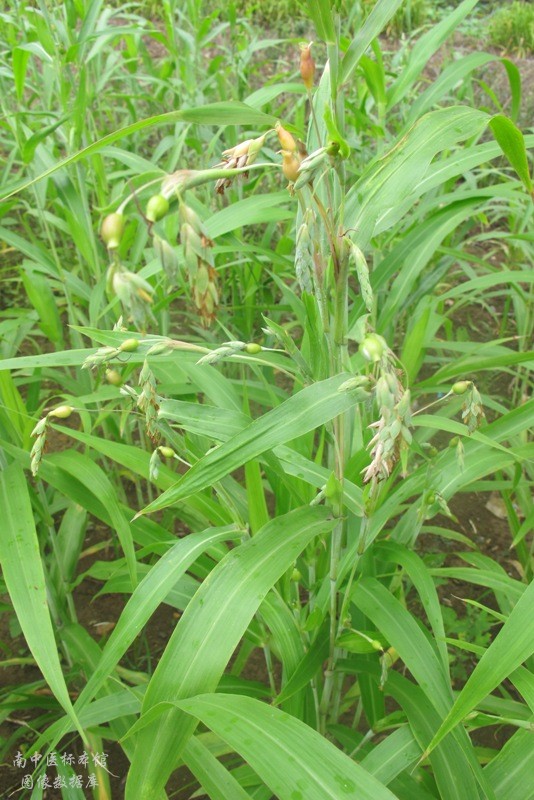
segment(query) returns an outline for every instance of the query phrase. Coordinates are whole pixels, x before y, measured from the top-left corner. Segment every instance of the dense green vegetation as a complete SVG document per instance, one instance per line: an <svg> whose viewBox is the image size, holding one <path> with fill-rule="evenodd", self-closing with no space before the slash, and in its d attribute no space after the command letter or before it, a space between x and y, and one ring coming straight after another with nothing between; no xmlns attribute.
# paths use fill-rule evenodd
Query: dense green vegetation
<svg viewBox="0 0 534 800"><path fill-rule="evenodd" d="M490 39L493 44L503 48L508 52L512 51L523 56L534 54L534 5L516 0L507 7L498 8L489 20L488 31Z"/></svg>
<svg viewBox="0 0 534 800"><path fill-rule="evenodd" d="M3 687L0 706L2 763L12 766L4 789L20 789L24 758L35 788L23 788L20 797L42 797L49 778L64 798L125 796L129 800L206 796L215 799L529 800L532 796L534 697L532 376L533 282L531 151L534 133L516 125L524 108L521 76L512 59L478 49L461 54L446 45L476 11L476 0L426 9L424 2L309 0L292 13L287 3L273 3L271 27L255 18L253 3L204 4L197 0L165 0L158 6L78 0L58 4L37 0L0 13L0 150L5 158L0 179L1 307L0 314L0 472ZM95 765L95 786L76 786L76 764L47 767L45 755L108 752L108 767ZM502 518L498 541L474 523L472 509L491 493Z"/></svg>

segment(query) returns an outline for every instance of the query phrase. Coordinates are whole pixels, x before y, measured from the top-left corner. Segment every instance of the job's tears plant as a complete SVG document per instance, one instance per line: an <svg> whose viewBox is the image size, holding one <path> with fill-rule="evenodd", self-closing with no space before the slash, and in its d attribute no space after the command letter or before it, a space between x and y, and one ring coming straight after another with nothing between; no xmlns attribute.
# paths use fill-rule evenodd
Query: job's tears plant
<svg viewBox="0 0 534 800"><path fill-rule="evenodd" d="M515 530L520 580L477 550L466 536L436 523L437 513L454 516L449 503L459 491L484 487L494 475L510 501L519 484L531 485L532 444L527 439L532 400L508 409L487 395L488 424L477 384L487 369L524 369L529 359L500 342L481 353L445 340L448 300L503 279L468 273L467 287L445 283L461 245L454 235L502 204L525 209L531 187L525 141L510 119L447 101L449 90L475 67L456 61L427 92L416 91L425 62L476 4L467 0L419 39L401 72L390 78L376 38L403 3L381 0L351 41L347 42L341 3L308 2L315 35L295 53L293 77L269 98L290 90L303 99L294 118L231 102L173 112L172 120L224 126L210 165L189 169L187 156L161 177L141 177L107 205L99 230L107 254L105 294L118 318L113 328L78 326L98 347L6 360L0 367L22 371L51 365L76 368L83 392L70 381L53 407L42 401L30 460L26 432L5 443L0 491L9 533L0 543L4 580L34 658L59 704L31 750L52 751L74 730L119 742L130 763L125 792L127 800L160 798L173 771L185 766L211 798L335 799L520 797L532 765L533 634L530 527ZM94 564L87 572L129 598L108 639L99 648L78 622L71 597L86 526L73 515L57 531L51 511L66 506L98 517L115 532L123 556ZM437 586L452 577L491 590L501 628L487 649L474 645L478 664L460 692L450 681L448 647L470 647L464 640L447 640ZM263 277L277 300L247 337L224 304L232 259L237 255L240 282L251 250L267 260ZM135 673L119 663L162 602L180 615L155 669ZM281 205L273 177L281 178L292 223L270 248L248 231ZM179 286L202 326L165 331L160 307ZM421 544L424 533L456 541L462 566L435 565ZM493 724L513 726L504 748L479 748L472 732ZM518 176L491 184L487 164L505 152ZM84 447L43 455L52 426ZM42 511L51 545L41 552L31 502ZM264 654L264 681L252 680L246 664L255 649ZM126 498L110 465L135 480L136 507ZM83 150L50 168L43 178L84 158ZM22 471L30 466L37 481L27 487ZM523 274L506 279L522 293ZM488 125L497 141L478 141ZM56 423L73 415L81 429ZM245 226L246 239L223 239ZM246 126L248 132L231 139L233 126ZM96 142L84 155L96 154L106 144ZM401 325L405 305L413 316ZM361 143L373 139L373 155Z"/></svg>

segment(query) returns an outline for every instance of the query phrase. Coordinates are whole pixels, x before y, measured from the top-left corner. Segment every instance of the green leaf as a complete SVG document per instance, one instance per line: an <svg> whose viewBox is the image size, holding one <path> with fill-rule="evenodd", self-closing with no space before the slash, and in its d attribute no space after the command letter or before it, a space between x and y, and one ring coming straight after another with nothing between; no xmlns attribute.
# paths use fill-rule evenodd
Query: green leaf
<svg viewBox="0 0 534 800"><path fill-rule="evenodd" d="M450 734L430 756L433 774L437 784L440 797L444 800L465 800L478 796L475 777L483 784L483 773L476 761L476 756L466 733L461 739ZM414 736L422 749L439 726L441 717L426 700L424 693L420 688L394 670L390 670L385 688L406 713ZM490 800L493 796L491 790L482 795Z"/></svg>
<svg viewBox="0 0 534 800"><path fill-rule="evenodd" d="M429 31L418 40L410 53L407 65L401 70L399 76L388 91L388 110L403 99L428 63L429 60L448 37L477 4L478 0L464 0L458 7L443 16L439 22L431 26Z"/></svg>
<svg viewBox="0 0 534 800"><path fill-rule="evenodd" d="M402 4L404 0L378 0L350 45L345 55L341 64L341 69L340 82L343 83L347 81L356 68L361 58L371 43L380 33Z"/></svg>
<svg viewBox="0 0 534 800"><path fill-rule="evenodd" d="M450 709L452 701L452 693L444 665L439 661L433 648L415 620L401 604L383 585L373 578L362 578L354 588L352 595L353 601L384 635L396 650L425 693L429 701L443 717Z"/></svg>
<svg viewBox="0 0 534 800"><path fill-rule="evenodd" d="M454 60L444 69L436 80L431 82L427 89L419 95L409 108L406 124L408 127L415 123L418 118L433 108L444 96L453 91L460 81L466 77L473 71L483 67L499 58L489 53L481 52L475 52Z"/></svg>
<svg viewBox="0 0 534 800"><path fill-rule="evenodd" d="M512 98L512 118L515 119L520 106L521 94L521 79L519 71L515 64L507 59L498 57L489 53L481 52L473 52L459 58L448 65L439 76L415 101L410 107L406 121L407 126L412 125L420 116L428 111L446 95L454 92L459 82L465 79L475 70L479 69L496 60L502 64L508 76Z"/></svg>
<svg viewBox="0 0 534 800"><path fill-rule="evenodd" d="M427 748L427 754L457 725L461 722L470 711L507 677L534 653L534 617L531 612L534 599L534 581L526 589L512 610L506 622L485 652L457 698L453 706Z"/></svg>
<svg viewBox="0 0 534 800"><path fill-rule="evenodd" d="M285 702L310 682L310 680L316 676L321 666L328 658L329 648L329 638L326 624L312 643L292 673L290 678L284 686L274 702L279 705Z"/></svg>
<svg viewBox="0 0 534 800"><path fill-rule="evenodd" d="M251 796L243 788L220 761L214 756L198 737L192 736L183 750L183 761L199 781L205 793L209 796L210 800L251 800Z"/></svg>
<svg viewBox="0 0 534 800"><path fill-rule="evenodd" d="M144 724L144 716L160 703L215 690L226 665L254 615L270 588L315 536L330 532L335 524L324 507L304 507L271 521L251 539L231 551L214 569L198 590L181 617L148 686L140 722ZM127 785L126 800L149 800L164 786L176 760L195 728L195 723L180 710L174 709L165 713L139 733Z"/></svg>
<svg viewBox="0 0 534 800"><path fill-rule="evenodd" d="M254 699L240 696L203 694L178 703L180 708L199 719L235 749L250 765L279 800L340 800L344 797L362 800L394 800L395 796L373 776L313 729L282 711L268 706Z"/></svg>
<svg viewBox="0 0 534 800"><path fill-rule="evenodd" d="M531 800L534 796L534 783L532 779L532 767L534 756L534 737L531 731L519 730L506 742L498 754L489 762L484 771L495 792L497 800Z"/></svg>
<svg viewBox="0 0 534 800"><path fill-rule="evenodd" d="M206 105L195 109L184 109L170 112L139 120L104 137L74 154L58 162L33 179L18 184L14 186L6 186L0 193L0 199L5 199L28 188L41 180L50 176L61 169L98 152L104 147L113 143L133 133L158 125L166 125L181 122L191 122L216 126L239 125L272 126L277 122L276 117L271 116L240 102L221 102Z"/></svg>
<svg viewBox="0 0 534 800"><path fill-rule="evenodd" d="M181 480L145 508L141 513L151 513L176 503L192 494L212 485L245 463L256 458L266 451L311 431L352 407L359 400L358 396L350 392L339 392L338 388L349 378L349 374L342 374L303 389L280 405L254 421L243 431L207 454L188 471Z"/></svg>
<svg viewBox="0 0 534 800"><path fill-rule="evenodd" d="M525 142L522 132L516 126L513 122L503 115L496 115L490 120L489 125L498 144L523 183L526 189L531 193L533 192L533 185L530 173Z"/></svg>
<svg viewBox="0 0 534 800"><path fill-rule="evenodd" d="M448 666L449 662L447 648L444 642L445 634L439 599L434 582L430 576L427 567L423 561L416 553L393 541L376 542L375 553L386 561L390 560L401 565L406 572L416 588L432 629L436 642L436 646L442 660L445 673L448 674Z"/></svg>
<svg viewBox="0 0 534 800"><path fill-rule="evenodd" d="M259 108L271 102L281 94L306 94L306 89L303 83L290 83L278 82L274 84L265 85L253 92L243 100L250 107L255 108Z"/></svg>
<svg viewBox="0 0 534 800"><path fill-rule="evenodd" d="M0 559L3 577L19 622L27 643L45 679L59 702L85 741L85 735L72 705L62 671L47 602L47 590L33 514L24 472L18 464L14 463L0 472L0 504L3 516L3 529L0 538Z"/></svg>
<svg viewBox="0 0 534 800"><path fill-rule="evenodd" d="M148 480L149 472L150 453L131 445L127 445L97 436L84 433L73 429L54 425L56 429L67 435L88 445L98 452L113 460L124 467ZM194 513L201 526L205 526L209 521L216 525L223 525L231 522L231 517L224 508L213 500L201 494L197 494L188 500L180 512ZM172 469L162 464L155 484L160 488L165 489L172 485L176 475ZM51 481L44 469L61 454L53 454L44 459L42 467L42 477ZM98 517L108 519L109 513L107 507L103 507L98 501L99 506L104 509L105 517L96 512ZM137 527L133 526L131 531L138 533ZM128 519L134 514L130 511ZM61 491L69 491L62 487ZM136 525L140 524L138 518Z"/></svg>
<svg viewBox="0 0 534 800"><path fill-rule="evenodd" d="M336 43L335 26L331 8L331 4L330 0L307 0L307 10L315 26L319 38L330 44Z"/></svg>
<svg viewBox="0 0 534 800"><path fill-rule="evenodd" d="M288 193L280 192L250 196L243 200L235 202L214 214L205 221L206 230L209 236L214 239L222 235L248 225L288 219L294 216L294 211L288 204Z"/></svg>
<svg viewBox="0 0 534 800"><path fill-rule="evenodd" d="M63 344L63 330L61 321L55 298L50 285L49 281L36 271L22 271L22 281L28 298L37 312L39 317L41 330L52 342Z"/></svg>
<svg viewBox="0 0 534 800"><path fill-rule="evenodd" d="M241 533L233 525L221 528L209 529L200 533L192 534L178 541L150 570L138 586L126 604L105 646L100 659L93 667L89 680L81 692L75 704L75 712L81 712L98 692L134 640L157 608L165 599L169 592L201 554L218 542L236 539ZM53 747L67 731L66 727L62 730L54 730Z"/></svg>
<svg viewBox="0 0 534 800"><path fill-rule="evenodd" d="M400 773L410 768L420 757L421 749L408 726L404 725L389 735L382 741L361 761L361 765L383 783L387 785Z"/></svg>
<svg viewBox="0 0 534 800"><path fill-rule="evenodd" d="M437 249L448 234L457 227L467 218L473 215L476 203L472 200L463 200L441 209L412 230L392 249L372 274L371 281L374 292L386 286L389 280L396 276L388 287L387 295L381 307L379 319L379 330L385 332L387 327L393 325L400 303L407 302L420 276L430 260L434 258ZM393 209L387 225L393 224L398 212Z"/></svg>
<svg viewBox="0 0 534 800"><path fill-rule="evenodd" d="M120 507L115 489L103 469L88 457L78 452L65 451L54 455L55 464L86 486L107 509L110 516L112 525L116 532L127 562L132 589L137 585L137 572L135 552L130 524Z"/></svg>
<svg viewBox="0 0 534 800"><path fill-rule="evenodd" d="M480 432L475 430L470 433L466 425L457 421L449 419L440 415L421 414L413 419L414 427L425 427L464 436L470 436L473 440L481 442L491 448L494 448L514 457L514 452L511 448L507 448L494 441L489 437ZM520 456L516 456L518 460L521 460Z"/></svg>
<svg viewBox="0 0 534 800"><path fill-rule="evenodd" d="M25 369L32 369L44 367L71 366L81 366L89 355L93 355L95 351L94 347L87 349L78 349L27 356L7 358L0 360L0 370ZM139 361L144 360L140 357Z"/></svg>
<svg viewBox="0 0 534 800"><path fill-rule="evenodd" d="M291 679L297 669L304 652L300 627L290 608L276 591L271 591L266 597L259 610L259 615L266 625L270 632L270 646L273 652L282 663L282 691ZM284 703L283 710L302 719L304 708L304 692L293 696Z"/></svg>
<svg viewBox="0 0 534 800"><path fill-rule="evenodd" d="M360 178L347 194L344 221L345 226L358 230L358 246L363 250L371 237L391 226L393 220L391 216L385 221L389 212L410 201L435 156L439 153L472 136L478 135L489 120L487 113L464 107L452 106L425 115L382 157L371 162Z"/></svg>
<svg viewBox="0 0 534 800"><path fill-rule="evenodd" d="M27 49L19 47L14 47L12 53L13 74L18 102L22 100L23 95L28 61L30 54Z"/></svg>
<svg viewBox="0 0 534 800"><path fill-rule="evenodd" d="M40 143L48 136L64 123L70 116L70 114L62 117L35 133L26 141L22 147L22 157L25 164L30 163L33 159L35 150Z"/></svg>
<svg viewBox="0 0 534 800"><path fill-rule="evenodd" d="M251 421L247 415L239 411L202 404L173 400L163 400L160 407L159 417L176 421L185 430L207 436L218 442L224 442L244 430ZM318 488L322 488L331 474L329 470L304 456L288 446L279 444L273 451L285 473L299 478ZM362 489L345 478L344 485L344 497L347 507L359 517L362 513ZM222 400L219 393L215 400ZM62 429L66 434L71 432L67 429ZM93 446L97 447L96 441Z"/></svg>

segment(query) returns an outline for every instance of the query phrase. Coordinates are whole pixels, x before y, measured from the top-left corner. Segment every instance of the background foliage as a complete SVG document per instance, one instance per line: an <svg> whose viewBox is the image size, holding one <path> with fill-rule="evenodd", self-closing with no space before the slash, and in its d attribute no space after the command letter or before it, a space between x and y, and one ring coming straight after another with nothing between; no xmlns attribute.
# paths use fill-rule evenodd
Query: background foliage
<svg viewBox="0 0 534 800"><path fill-rule="evenodd" d="M14 753L110 752L109 773L100 768L93 797L326 798L530 798L533 745L532 503L532 187L529 156L534 140L519 69L510 54L462 47L470 33L503 24L474 0L447 5L400 1L275 3L260 18L253 4L165 0L156 6L81 0L56 5L39 0L1 9L0 30L2 309L0 313L0 493L5 525L0 542L2 574L2 762L12 764ZM80 797L68 764L52 772L63 797ZM310 43L316 70L300 69L300 40ZM43 797L44 757L34 776L36 788L20 795ZM21 772L11 769L5 788L20 787ZM502 522L482 512L489 497ZM529 12L515 3L506 22ZM154 213L153 195L169 201Z"/></svg>

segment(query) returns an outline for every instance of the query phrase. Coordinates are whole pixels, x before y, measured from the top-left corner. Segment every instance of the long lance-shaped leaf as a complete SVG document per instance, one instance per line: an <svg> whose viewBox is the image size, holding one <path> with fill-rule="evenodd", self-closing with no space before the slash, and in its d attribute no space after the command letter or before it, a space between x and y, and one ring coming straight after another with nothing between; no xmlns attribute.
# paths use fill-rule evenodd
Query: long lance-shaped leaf
<svg viewBox="0 0 534 800"><path fill-rule="evenodd" d="M413 618L401 604L380 582L373 578L363 578L355 587L352 594L353 601L375 624L397 651L418 682L430 702L443 717L448 712L452 704L452 692L445 667L438 658L429 641Z"/></svg>
<svg viewBox="0 0 534 800"><path fill-rule="evenodd" d="M521 667L509 676L510 680L523 697L533 715L534 715L534 674L525 667Z"/></svg>
<svg viewBox="0 0 534 800"><path fill-rule="evenodd" d="M312 19L319 37L328 43L332 43L336 41L335 32L335 27L330 0L308 0L307 4L307 8L309 15Z"/></svg>
<svg viewBox="0 0 534 800"><path fill-rule="evenodd" d="M141 686L133 690L129 687L113 693L105 695L86 706L79 714L80 723L86 728L91 728L111 722L132 715L140 713L142 698L145 687ZM32 752L41 752L49 741L49 751L53 750L58 741L65 735L75 730L74 725L65 716L54 722L32 745Z"/></svg>
<svg viewBox="0 0 534 800"><path fill-rule="evenodd" d="M259 456L264 452L311 431L349 409L362 398L357 392L338 392L339 387L351 376L345 373L309 386L280 405L254 421L244 430L200 459L184 476L179 482L146 507L141 513L148 513L165 508L215 483L234 470Z"/></svg>
<svg viewBox="0 0 534 800"><path fill-rule="evenodd" d="M103 469L89 458L82 458L79 453L64 451L55 455L55 463L67 472L74 474L79 481L90 488L92 492L108 511L110 516L112 525L116 532L127 562L131 583L133 589L137 582L136 558L130 522L126 520L121 510L115 489Z"/></svg>
<svg viewBox="0 0 534 800"><path fill-rule="evenodd" d="M14 463L0 472L0 505L3 515L3 530L0 539L0 560L4 579L20 625L28 645L45 679L59 702L85 741L85 735L72 705L62 671L47 602L45 578L31 504L24 472L18 464Z"/></svg>
<svg viewBox="0 0 534 800"><path fill-rule="evenodd" d="M95 435L87 434L60 426L53 426L57 429L89 446L93 449L147 480L150 472L150 454L136 447L105 439ZM208 521L215 525L228 524L231 520L231 516L213 500L201 494L197 494L187 500L188 525L192 515L202 521L200 525L195 526L202 529ZM174 484L175 474L171 468L162 463L158 476L154 481L157 487L163 490ZM66 491L63 487L55 484L53 478L49 478L45 468L55 461L56 453L43 460L43 478L50 482L62 491ZM140 523L138 519L132 529L135 536L137 530L136 525ZM185 509L185 505L180 512L181 516ZM76 452L77 456L81 457L80 453ZM76 476L76 472L70 474Z"/></svg>
<svg viewBox="0 0 534 800"><path fill-rule="evenodd" d="M52 454L43 460L40 470L42 479L107 525L112 526L112 520L109 511L92 492L90 488L77 480L78 473L75 460L73 463L74 471L64 471L55 464L56 454ZM106 443L118 448L122 458L123 448L127 448L128 457L124 456L123 460L116 457L115 449L110 453L105 450L100 451L119 463L124 464L144 477L148 477L149 469L148 463L150 456L137 448L113 442L95 436L86 442L99 452L97 444ZM161 545L160 554L168 549L169 535L167 531L151 519L147 517L138 520L132 528L132 536L138 545L147 546ZM198 509L200 513L194 519L196 529L202 529L208 526L210 522L214 525L222 525L231 523L230 515L225 515L215 502L208 503L207 498L195 497L188 500L188 505ZM30 469L30 453L14 446L0 438L0 447L16 459L26 471ZM172 483L173 474L169 468L162 465L156 484L164 488ZM131 519L134 510L121 504L121 510L127 520ZM137 455L144 458L143 465L146 469L135 469ZM76 456L83 461L89 457L76 451ZM64 428L68 434L78 433L69 428Z"/></svg>
<svg viewBox="0 0 534 800"><path fill-rule="evenodd" d="M478 135L488 123L490 117L487 113L463 107L451 107L428 113L422 117L386 155L370 164L361 177L348 193L345 208L344 224L358 230L359 247L364 247L372 236L385 228L379 221L394 207L408 199L438 153L448 149L470 137Z"/></svg>
<svg viewBox="0 0 534 800"><path fill-rule="evenodd" d="M204 223L207 234L214 239L243 226L268 222L272 220L282 220L294 217L294 212L288 205L288 196L286 191L281 192L249 196L245 199L232 204L212 215Z"/></svg>
<svg viewBox="0 0 534 800"><path fill-rule="evenodd" d="M443 184L448 180L480 165L488 162L502 155L502 148L495 142L486 142L482 144L475 145L470 148L447 157L434 164L432 170L419 181L416 190L416 195L420 196L435 187ZM534 134L527 134L524 138L526 147L530 149L534 147Z"/></svg>
<svg viewBox="0 0 534 800"><path fill-rule="evenodd" d="M297 692L306 686L318 672L321 666L327 660L329 650L328 623L325 623L314 641L300 660L291 676L274 702L279 705L285 702L289 699Z"/></svg>
<svg viewBox="0 0 534 800"><path fill-rule="evenodd" d="M534 758L534 738L531 731L519 730L511 738L497 755L489 763L484 770L495 792L497 800L531 800L534 796L534 782L532 778L532 769Z"/></svg>
<svg viewBox="0 0 534 800"><path fill-rule="evenodd" d="M270 633L270 648L280 661L282 666L282 686L287 684L288 677L294 673L304 652L304 648L300 628L289 606L276 591L271 591L259 609L258 615L266 625ZM291 698L282 709L299 718L303 718L305 697L304 692Z"/></svg>
<svg viewBox="0 0 534 800"><path fill-rule="evenodd" d="M399 728L378 744L361 762L362 766L386 785L387 785L399 774L413 765L420 758L421 749L410 730L409 726L405 725Z"/></svg>
<svg viewBox="0 0 534 800"><path fill-rule="evenodd" d="M515 458L489 448L485 445L469 439L465 444L465 466L463 472L458 469L454 453L449 450L440 457L434 483L432 488L448 499L458 491L466 491L468 486L485 475L493 474L498 470L514 465ZM417 469L414 473L397 486L371 518L371 528L367 541L368 545L374 540L386 523L402 510L403 504L410 498L423 491L427 483L427 471L426 466ZM530 428L534 411L534 401L530 401L511 411L483 429L487 435L497 442L513 438ZM339 569L340 580L350 571L357 555L358 543L356 539L347 549L342 558ZM317 603L325 612L328 606L329 589L326 581L319 591L317 597ZM534 446L526 445L513 451L521 457L530 458L534 457Z"/></svg>
<svg viewBox="0 0 534 800"><path fill-rule="evenodd" d="M184 762L199 781L203 789L211 800L251 800L251 797L224 766L197 737L192 736L184 749L183 756Z"/></svg>
<svg viewBox="0 0 534 800"><path fill-rule="evenodd" d="M478 797L477 788L469 760L469 755L475 756L466 733L463 741L458 741L453 735L449 735L431 755L430 760L434 777L438 786L439 796L444 800L465 800ZM422 750L434 732L439 726L440 716L430 704L426 703L424 694L420 688L394 670L390 670L385 688L406 713L412 731ZM493 797L490 790L485 796L489 799Z"/></svg>
<svg viewBox="0 0 534 800"><path fill-rule="evenodd" d="M400 101L406 94L422 72L429 60L441 45L475 6L479 0L465 0L453 11L443 16L440 22L431 26L430 30L418 40L412 50L406 67L400 72L399 76L388 91L388 109Z"/></svg>
<svg viewBox="0 0 534 800"><path fill-rule="evenodd" d="M218 126L235 125L253 125L272 126L276 121L276 117L271 116L240 102L221 102L207 105L199 108L174 111L139 120L104 137L72 155L58 162L52 167L31 180L12 186L6 187L0 195L0 200L6 199L12 195L33 185L39 181L52 175L60 169L75 163L98 152L103 148L133 133L158 125L173 124L179 122L191 122Z"/></svg>
<svg viewBox="0 0 534 800"><path fill-rule="evenodd" d="M513 95L512 110L512 116L515 120L520 103L521 95L521 80L519 71L513 62L486 52L474 52L454 61L446 67L436 81L432 82L428 88L422 93L410 107L406 122L407 126L411 125L423 114L428 111L446 95L453 91L460 81L465 80L472 71L479 69L493 61L501 62L506 71L509 79L511 91Z"/></svg>
<svg viewBox="0 0 534 800"><path fill-rule="evenodd" d="M448 181L458 176L463 176L467 172L502 155L502 148L495 142L484 142L486 143L471 146L462 150L455 150L453 154L442 159L433 161L431 170L421 174L415 183L409 197L383 212L380 217L380 230L388 230L397 221L403 218L407 211L413 209L416 199L429 192L434 188L442 186ZM432 208L439 209L442 198L441 193L437 193L430 203L424 206L425 214ZM528 134L525 138L525 145L531 149L534 145L534 136ZM467 197L462 193L460 199ZM419 213L423 213L423 207Z"/></svg>
<svg viewBox="0 0 534 800"><path fill-rule="evenodd" d="M399 304L407 300L418 278L435 254L437 249L448 234L474 213L475 202L471 200L463 200L440 210L421 224L414 227L390 252L373 273L371 283L375 292L384 287L393 276L397 276L388 289L385 301L380 310L380 330L386 332L398 312Z"/></svg>
<svg viewBox="0 0 534 800"><path fill-rule="evenodd" d="M341 64L340 75L341 82L346 82L349 78L358 64L361 58L371 43L380 33L397 10L402 4L403 0L378 0L348 49Z"/></svg>
<svg viewBox="0 0 534 800"><path fill-rule="evenodd" d="M202 404L173 400L164 400L160 407L159 416L179 423L183 429L213 438L216 442L224 442L245 429L250 423L250 418L241 412ZM320 488L325 485L330 475L330 471L287 446L279 445L273 451L284 471ZM359 516L362 511L362 489L346 478L344 484L344 498L348 509ZM69 434L69 429L63 428L64 433Z"/></svg>
<svg viewBox="0 0 534 800"><path fill-rule="evenodd" d="M533 190L532 179L530 173L528 159L525 142L522 132L515 126L513 122L502 115L497 115L492 118L489 124L492 131L497 141L511 164L520 178L528 192L532 194Z"/></svg>
<svg viewBox="0 0 534 800"><path fill-rule="evenodd" d="M433 488L442 494L447 499L457 491L463 490L474 480L514 463L514 457L491 450L484 444L468 439L465 443L465 467L463 472L458 469L454 453L449 451L439 458L438 470ZM427 478L426 467L417 470L397 487L386 499L373 517L372 524L373 539L388 520L397 513L403 503L422 489ZM494 441L500 442L518 435L530 427L534 410L534 401L530 401L504 415L483 429L484 433Z"/></svg>
<svg viewBox="0 0 534 800"><path fill-rule="evenodd" d="M102 655L75 704L75 712L81 711L97 693L141 630L178 580L202 553L218 542L235 539L242 533L234 526L211 529L185 537L168 550L139 584L125 606L113 631L103 650ZM65 729L54 733L52 748L68 730Z"/></svg>
<svg viewBox="0 0 534 800"><path fill-rule="evenodd" d="M336 522L329 518L327 509L318 506L301 508L267 523L253 538L233 550L215 567L188 605L173 634L148 686L143 705L143 714L149 713L159 703L192 696L199 693L214 691L231 655L270 588L314 537L331 531ZM176 760L197 724L180 710L172 709L140 731L126 789L126 800L150 800L164 786Z"/></svg>
<svg viewBox="0 0 534 800"><path fill-rule="evenodd" d="M404 546L392 541L375 543L375 553L386 560L390 560L401 565L412 581L418 593L426 613L436 640L436 646L442 661L446 676L449 666L448 653L445 641L445 634L443 620L441 613L439 599L434 582L430 576L427 567L423 561L416 553Z"/></svg>
<svg viewBox="0 0 534 800"><path fill-rule="evenodd" d="M356 604L374 623L393 646L417 681L432 706L442 719L447 713L452 705L452 691L447 671L439 659L429 641L413 618L401 604L380 582L373 578L362 578L353 590L353 599ZM484 785L484 777L475 756L473 749L465 731L461 730L453 735L461 746L465 757L479 782Z"/></svg>
<svg viewBox="0 0 534 800"><path fill-rule="evenodd" d="M496 687L534 653L534 616L532 612L534 601L534 581L527 588L514 607L508 619L482 657L428 747L426 753L431 752L447 733L460 723L468 713Z"/></svg>
<svg viewBox="0 0 534 800"><path fill-rule="evenodd" d="M380 781L314 730L298 719L254 699L242 696L205 694L177 703L181 708L201 721L239 752L279 800L395 800L395 796Z"/></svg>

